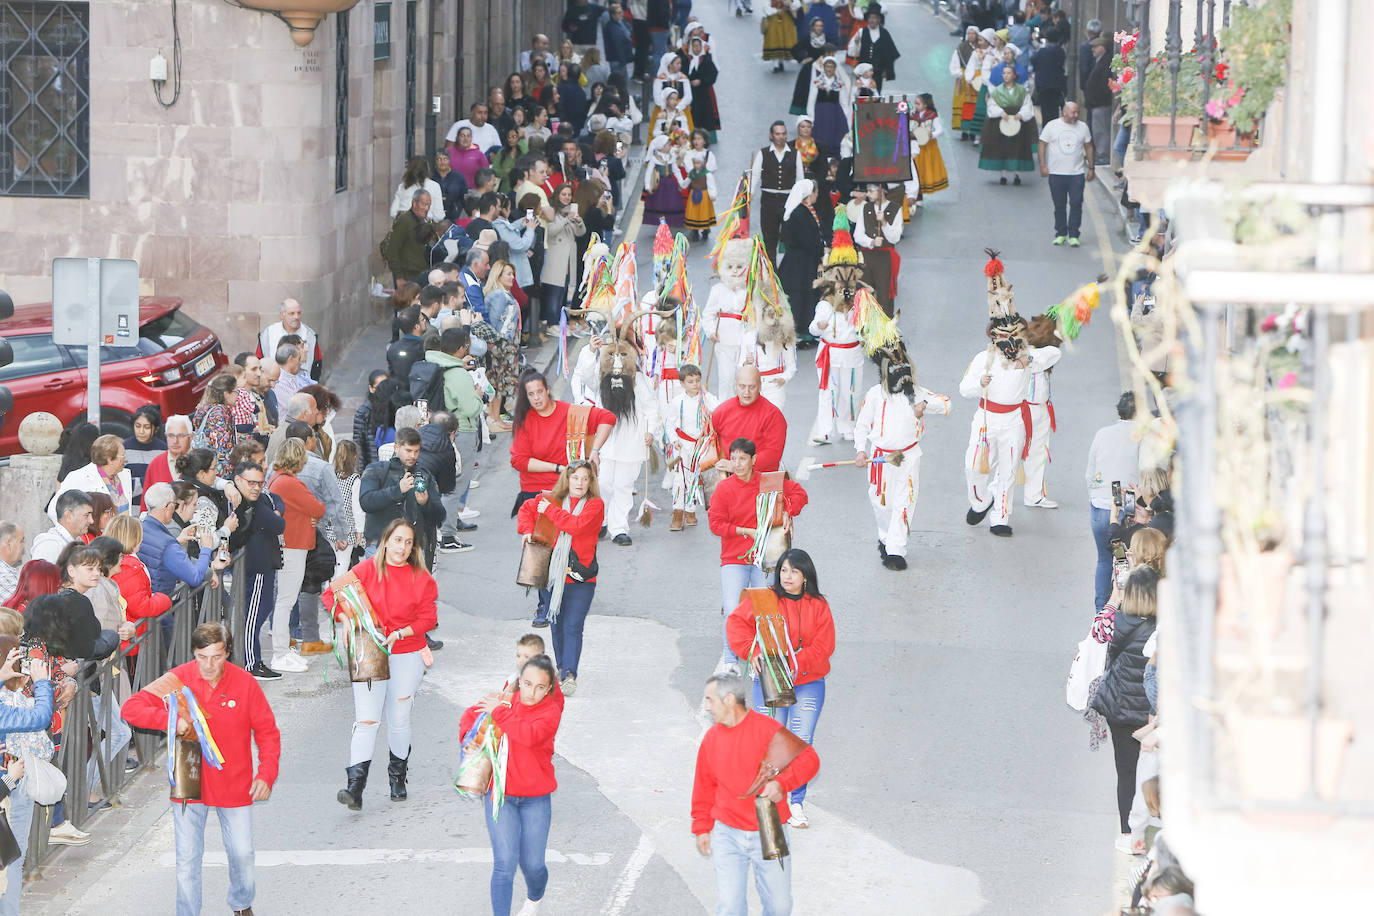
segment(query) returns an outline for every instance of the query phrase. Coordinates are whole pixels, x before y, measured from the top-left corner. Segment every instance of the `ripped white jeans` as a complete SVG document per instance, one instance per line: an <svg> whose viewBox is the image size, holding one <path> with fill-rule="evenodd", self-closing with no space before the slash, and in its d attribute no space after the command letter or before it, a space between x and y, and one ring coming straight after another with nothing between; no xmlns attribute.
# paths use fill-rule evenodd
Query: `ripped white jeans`
<svg viewBox="0 0 1374 916"><path fill-rule="evenodd" d="M389 749L398 757L408 758L411 745L411 717L415 696L424 675L425 667L419 651L390 656L390 679L353 683L355 714L350 747L349 766L373 759L377 731L384 711L387 723Z"/></svg>

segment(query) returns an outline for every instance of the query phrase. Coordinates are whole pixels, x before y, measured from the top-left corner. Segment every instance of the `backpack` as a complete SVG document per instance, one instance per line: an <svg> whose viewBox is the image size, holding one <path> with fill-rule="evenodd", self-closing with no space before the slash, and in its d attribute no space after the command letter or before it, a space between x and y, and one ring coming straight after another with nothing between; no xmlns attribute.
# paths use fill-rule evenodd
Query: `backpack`
<svg viewBox="0 0 1374 916"><path fill-rule="evenodd" d="M410 370L408 382L412 401L426 400L431 412L447 408L444 390L445 368L426 360L420 360L413 364Z"/></svg>

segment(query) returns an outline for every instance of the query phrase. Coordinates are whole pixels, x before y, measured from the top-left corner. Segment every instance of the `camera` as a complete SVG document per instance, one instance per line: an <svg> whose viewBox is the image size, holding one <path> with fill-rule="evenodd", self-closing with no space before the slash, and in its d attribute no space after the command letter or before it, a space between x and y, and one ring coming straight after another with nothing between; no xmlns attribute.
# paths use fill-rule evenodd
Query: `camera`
<svg viewBox="0 0 1374 916"><path fill-rule="evenodd" d="M414 490L418 493L423 493L427 491L428 487L428 479L426 475L420 474L415 476Z"/></svg>

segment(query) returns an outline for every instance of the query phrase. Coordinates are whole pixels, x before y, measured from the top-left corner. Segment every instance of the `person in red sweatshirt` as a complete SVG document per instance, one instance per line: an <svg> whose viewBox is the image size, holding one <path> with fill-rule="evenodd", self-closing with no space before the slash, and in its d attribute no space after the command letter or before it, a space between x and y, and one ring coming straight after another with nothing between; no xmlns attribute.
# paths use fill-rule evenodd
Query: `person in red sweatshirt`
<svg viewBox="0 0 1374 916"><path fill-rule="evenodd" d="M767 399L760 397L761 378L756 367L744 366L738 372L736 378L736 397L722 402L711 414L712 426L720 443L728 445L740 437L754 442L757 450L757 469L763 472L777 471L780 467L787 434L787 422L781 411Z"/></svg>
<svg viewBox="0 0 1374 916"><path fill-rule="evenodd" d="M756 461L756 446L751 440L740 438L731 442L729 448L731 474L718 485L711 499L708 514L709 529L721 539L722 635L725 647L721 665L739 661L726 634L725 617L737 608L743 588L768 586L767 575L761 567L753 564L751 553L758 515L757 506L761 471ZM789 479L783 483L783 500L787 532L791 531L792 517L800 513L808 501L808 494L799 484Z"/></svg>
<svg viewBox="0 0 1374 916"><path fill-rule="evenodd" d="M594 468L589 461L575 461L562 472L552 490L524 503L519 510L518 530L526 542L534 535L539 517L546 518L558 532L550 565L550 587L539 590L539 605L533 627L551 626L554 655L560 670L562 692L570 697L576 689L576 677L582 649L585 620L595 593L597 568L596 554L598 533L605 517L605 508L600 496ZM553 570L566 570L560 583Z"/></svg>
<svg viewBox="0 0 1374 916"><path fill-rule="evenodd" d="M194 661L179 666L135 694L122 706L121 715L133 727L165 732L168 722L168 694L188 687L205 717L212 739L224 757L221 770L206 764L201 768L201 796L198 802L172 803L176 850L177 890L176 916L192 916L201 912L202 892L201 875L205 826L211 809L218 815L227 855L230 883L226 903L235 914L250 914L255 894L255 863L252 833L252 803L268 800L278 774L281 737L272 711L257 681L244 669L228 662L233 640L224 624L206 623L197 626L190 637ZM184 697L180 697L176 734L191 741L196 739ZM258 767L254 775L252 744L257 743Z"/></svg>
<svg viewBox="0 0 1374 916"><path fill-rule="evenodd" d="M377 553L359 562L348 572L339 577L325 593L324 602L337 620L347 614L336 605L334 589L358 582L367 596L389 653L389 679L352 683L355 713L351 736L346 787L337 793L336 799L353 811L360 810L382 714L387 717L389 756L388 775L392 802L407 799L406 779L412 739L411 718L416 694L431 659L425 635L437 626L437 583L428 570L412 524L404 518L393 519L383 532Z"/></svg>
<svg viewBox="0 0 1374 916"><path fill-rule="evenodd" d="M752 602L746 598L727 619L727 635L732 651L742 658L750 658L753 675L753 707L759 713L775 718L809 745L814 743L814 735L825 698L825 678L829 671L836 642L835 625L829 604L819 591L814 563L807 552L793 547L780 558L772 589L778 600L778 608L786 623L785 633L795 660L795 669L790 671L797 702L791 706L772 709L765 705L759 680L761 664L760 657L753 651L757 628ZM803 807L807 786L803 783L790 793L790 826L804 830L809 825ZM793 657L783 660L792 669Z"/></svg>
<svg viewBox="0 0 1374 916"><path fill-rule="evenodd" d="M791 913L791 867L763 860L754 801L748 790L754 783L772 737L784 725L748 708L748 683L741 677L730 674L709 677L705 690L705 703L715 723L706 733L698 749L691 806L692 828L700 854L712 857L717 877L717 916L746 916L749 869L752 864L765 916L786 916ZM757 793L774 802L784 822L790 815L786 794L815 778L820 761L813 747L808 747Z"/></svg>
<svg viewBox="0 0 1374 916"><path fill-rule="evenodd" d="M554 741L564 708L564 698L555 679L555 668L548 656L540 654L529 659L521 668L516 691L489 694L482 702L467 709L460 720L459 734L466 736L482 714L489 714L508 742L504 801L497 818L493 818L491 792L484 797L485 821L492 845L494 864L489 885L493 916L510 916L515 872L518 865L525 879L528 897L518 916L535 916L544 895L548 877L545 855L551 820L551 795L557 787L553 764Z"/></svg>
<svg viewBox="0 0 1374 916"><path fill-rule="evenodd" d="M603 408L592 406L586 432L592 437L591 448L585 456L570 455L568 439L568 403L554 400L542 373L530 369L521 376L512 415L514 433L510 449L510 464L519 474L519 492L510 516L514 518L525 501L553 487L564 467L577 457L585 457L599 470L600 450L615 423L615 415Z"/></svg>

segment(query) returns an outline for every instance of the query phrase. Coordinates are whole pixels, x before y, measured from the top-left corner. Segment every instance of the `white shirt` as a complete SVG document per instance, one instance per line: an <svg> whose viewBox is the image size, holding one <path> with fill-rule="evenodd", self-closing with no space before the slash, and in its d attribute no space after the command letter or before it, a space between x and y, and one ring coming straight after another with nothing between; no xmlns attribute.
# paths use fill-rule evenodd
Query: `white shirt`
<svg viewBox="0 0 1374 916"><path fill-rule="evenodd" d="M902 394L890 394L880 382L868 389L855 424L854 441L855 449L871 455L873 449L898 450L919 442L924 430L924 420L915 416L914 410L916 403L926 403L927 413L933 410L947 416L950 412L950 398L917 386L914 399ZM909 459L921 456L921 448L917 445L907 452Z"/></svg>
<svg viewBox="0 0 1374 916"><path fill-rule="evenodd" d="M58 524L37 536L34 540L31 550L31 559L41 559L55 564L66 545L76 540L65 528Z"/></svg>
<svg viewBox="0 0 1374 916"><path fill-rule="evenodd" d="M747 299L746 289L733 290L719 282L712 286L701 320L701 327L707 335L716 334L718 343L728 347L736 347L740 344L744 331L743 321L738 316L742 315Z"/></svg>
<svg viewBox="0 0 1374 916"><path fill-rule="evenodd" d="M315 331L303 322L295 332L288 332L283 326L282 322L278 321L264 328L259 335L259 345L261 349L263 359L274 360L276 350L284 336L294 334L302 338L307 361L306 368L314 361L317 342L317 336Z"/></svg>
<svg viewBox="0 0 1374 916"><path fill-rule="evenodd" d="M427 178L423 182L422 189L430 195L431 202L428 217L437 222L445 219L442 190L436 181ZM389 209L390 216L393 220L401 213L411 208L414 194L419 188L412 186L406 186L403 182L398 185Z"/></svg>
<svg viewBox="0 0 1374 916"><path fill-rule="evenodd" d="M1092 507L1107 510L1112 506L1111 482L1119 480L1123 487L1138 484L1139 447L1134 435L1134 420L1119 420L1113 424L1100 428L1096 433L1090 447L1085 477Z"/></svg>
<svg viewBox="0 0 1374 916"><path fill-rule="evenodd" d="M889 245L894 245L901 240L903 227L900 208L895 208L895 218L889 223L885 218L883 209L879 209L873 201L866 201L861 206L859 219L853 222L852 235L857 246L865 248L874 248L875 239L867 235L864 227L866 222L863 217L867 209L868 204L873 204L882 235Z"/></svg>
<svg viewBox="0 0 1374 916"><path fill-rule="evenodd" d="M542 56L551 74L557 74L557 59L551 50L538 52L531 49L520 52L519 66L522 73L531 73L534 60Z"/></svg>
<svg viewBox="0 0 1374 916"><path fill-rule="evenodd" d="M1080 175L1086 173L1086 154L1085 147L1091 140L1090 129L1081 119L1070 124L1059 118L1048 122L1041 131L1039 140L1046 144L1046 164L1050 174L1065 175Z"/></svg>
<svg viewBox="0 0 1374 916"><path fill-rule="evenodd" d="M752 327L743 334L737 360L738 368L752 363L761 372L764 392L781 387L779 381L785 385L796 373L796 347L781 347L776 344L759 345L756 331Z"/></svg>
<svg viewBox="0 0 1374 916"><path fill-rule="evenodd" d="M790 193L790 189L771 189L761 188L762 155L766 155L765 151L758 151L752 158L749 181L751 196L756 200L759 193L781 194L785 195ZM794 153L792 147L786 145L780 150L771 144L766 148L780 164L787 155ZM805 177L799 154L796 160L797 167L794 182L799 181Z"/></svg>
<svg viewBox="0 0 1374 916"><path fill-rule="evenodd" d="M718 405L718 398L703 389L695 398L684 393L677 395L669 404L664 416L664 431L667 441L672 448L679 440L677 434L678 429L692 437L699 436L706 420Z"/></svg>
<svg viewBox="0 0 1374 916"><path fill-rule="evenodd" d="M822 299L816 303L815 316L808 329L812 335L817 337L826 344L837 344L844 345L858 342L859 336L852 320L853 310L837 311L828 300ZM851 346L830 349L830 358L832 367L853 368L862 365L865 359L865 352L863 346ZM818 348L817 361L819 366L821 350Z"/></svg>
<svg viewBox="0 0 1374 916"><path fill-rule="evenodd" d="M466 127L471 130L473 144L480 150L485 152L495 146L502 146L499 131L489 120L479 127L473 124L469 119L465 118L452 124L445 136L446 141L451 143L456 141L458 133L461 128Z"/></svg>
<svg viewBox="0 0 1374 916"><path fill-rule="evenodd" d="M1030 360L1030 366L1022 369L1010 364L997 352L990 356L985 349L972 358L960 384L960 394L965 397L981 399L984 395L980 380L984 374L992 376L985 397L991 402L1004 405L1017 405L1026 399L1033 370L1048 368L1058 362L1061 352L1057 347L1028 348L1024 352ZM987 423L1003 422L1008 424L1013 420L1018 424L1022 422L1019 411L1002 414L988 412ZM977 411L974 418L975 424L982 423L982 411Z"/></svg>

